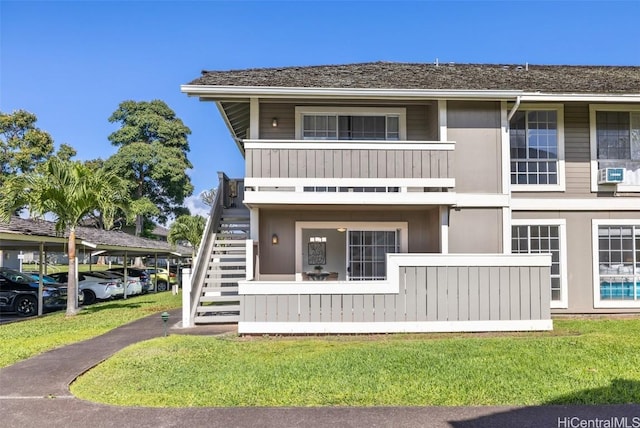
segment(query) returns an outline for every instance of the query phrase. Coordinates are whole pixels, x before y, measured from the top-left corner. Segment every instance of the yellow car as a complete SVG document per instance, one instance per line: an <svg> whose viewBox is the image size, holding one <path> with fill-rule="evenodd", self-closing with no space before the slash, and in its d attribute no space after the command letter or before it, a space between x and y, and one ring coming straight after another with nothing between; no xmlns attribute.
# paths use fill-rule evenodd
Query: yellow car
<svg viewBox="0 0 640 428"><path fill-rule="evenodd" d="M171 286L177 283L177 278L175 273L170 272L165 268L155 268L146 268L149 274L150 281L156 291L165 291Z"/></svg>

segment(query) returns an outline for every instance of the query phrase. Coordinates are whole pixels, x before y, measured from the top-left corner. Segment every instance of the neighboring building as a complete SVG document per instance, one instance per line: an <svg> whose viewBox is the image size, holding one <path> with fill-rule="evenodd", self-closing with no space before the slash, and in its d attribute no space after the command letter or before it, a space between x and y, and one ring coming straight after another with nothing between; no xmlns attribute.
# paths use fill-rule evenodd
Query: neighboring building
<svg viewBox="0 0 640 428"><path fill-rule="evenodd" d="M231 181L221 174L221 194L210 218L202 259L195 266L192 318L196 323L228 320L232 309L238 314L240 333L279 333L551 329L551 314L575 314L640 312L640 67L380 63L202 72L202 76L181 88L184 93L216 104L246 161L246 177ZM246 206L248 244L235 254L247 252L247 275L225 276L240 267L224 267L225 244L220 244L224 224L242 224L242 208ZM226 317L207 303L218 296L232 303ZM228 182L236 183L235 198L228 199Z"/></svg>

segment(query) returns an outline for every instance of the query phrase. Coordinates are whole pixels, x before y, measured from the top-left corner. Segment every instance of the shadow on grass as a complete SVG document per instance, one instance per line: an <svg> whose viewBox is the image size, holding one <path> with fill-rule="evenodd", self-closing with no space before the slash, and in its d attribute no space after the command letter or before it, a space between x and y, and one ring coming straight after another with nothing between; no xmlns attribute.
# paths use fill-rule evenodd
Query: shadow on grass
<svg viewBox="0 0 640 428"><path fill-rule="evenodd" d="M455 428L514 427L543 427L616 426L625 427L640 426L640 395L640 382L626 379L614 379L609 386L598 388L582 390L555 398L547 402L542 406L534 406L518 408L506 411L497 407L496 413L486 416L460 421L449 421L450 425ZM604 421L597 425L597 420Z"/></svg>
<svg viewBox="0 0 640 428"><path fill-rule="evenodd" d="M119 300L106 303L84 306L82 310L79 315L96 313L105 310L115 309L132 308L139 308L145 303L154 303L151 301L138 300L132 301L128 299L126 300Z"/></svg>

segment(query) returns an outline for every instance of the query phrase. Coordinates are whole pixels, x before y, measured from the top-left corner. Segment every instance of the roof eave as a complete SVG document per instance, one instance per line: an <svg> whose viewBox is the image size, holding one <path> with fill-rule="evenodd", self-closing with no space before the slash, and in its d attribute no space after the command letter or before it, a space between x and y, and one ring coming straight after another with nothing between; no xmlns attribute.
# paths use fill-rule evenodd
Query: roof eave
<svg viewBox="0 0 640 428"><path fill-rule="evenodd" d="M316 88L288 87L242 86L193 85L182 85L180 90L190 96L197 96L204 100L208 98L214 99L227 98L231 99L255 97L272 98L331 98L335 99L344 98L365 98L370 99L381 98L404 99L421 98L444 99L472 99L495 100L513 99L523 94L522 90L451 90L429 89L400 89L344 88Z"/></svg>

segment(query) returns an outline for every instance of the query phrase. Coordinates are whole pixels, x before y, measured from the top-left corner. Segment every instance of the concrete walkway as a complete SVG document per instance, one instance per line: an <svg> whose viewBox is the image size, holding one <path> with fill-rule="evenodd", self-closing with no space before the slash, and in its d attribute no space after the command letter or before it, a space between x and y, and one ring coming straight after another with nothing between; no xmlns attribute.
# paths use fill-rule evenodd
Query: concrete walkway
<svg viewBox="0 0 640 428"><path fill-rule="evenodd" d="M279 427L539 427L571 428L585 426L616 426L625 428L640 427L640 405L592 406L481 407L383 407L361 408L325 407L317 408L151 408L110 406L83 401L71 395L69 385L76 377L128 345L162 335L164 331L160 316L156 314L121 327L96 338L50 351L0 370L0 426L7 428L30 426L35 427ZM236 325L224 325L182 329L172 326L169 334L200 334L213 335L236 331ZM180 310L171 311L171 320L180 319Z"/></svg>

